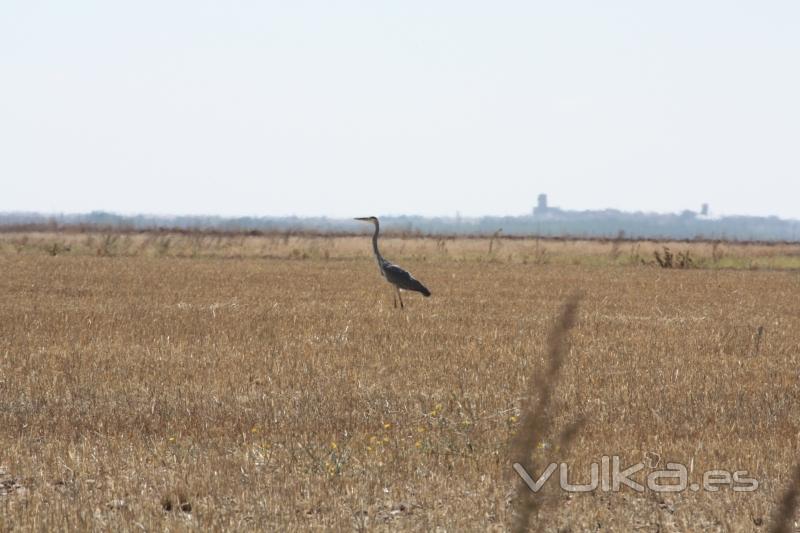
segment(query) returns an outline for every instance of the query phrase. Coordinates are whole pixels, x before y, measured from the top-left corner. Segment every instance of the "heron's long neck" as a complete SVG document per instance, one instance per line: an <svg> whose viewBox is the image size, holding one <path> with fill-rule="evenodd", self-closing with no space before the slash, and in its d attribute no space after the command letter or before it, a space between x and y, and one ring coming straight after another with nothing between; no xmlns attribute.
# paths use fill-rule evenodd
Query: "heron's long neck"
<svg viewBox="0 0 800 533"><path fill-rule="evenodd" d="M379 224L376 220L375 225L375 230L372 239L373 249L377 260L378 260L379 264L383 259L380 253L378 248L378 244L377 239L378 241L379 228Z"/></svg>

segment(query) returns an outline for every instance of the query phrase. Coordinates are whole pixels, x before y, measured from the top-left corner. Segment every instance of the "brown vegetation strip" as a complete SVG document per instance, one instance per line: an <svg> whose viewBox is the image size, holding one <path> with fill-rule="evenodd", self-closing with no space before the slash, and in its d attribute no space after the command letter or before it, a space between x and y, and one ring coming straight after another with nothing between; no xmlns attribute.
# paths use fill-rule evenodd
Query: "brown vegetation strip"
<svg viewBox="0 0 800 533"><path fill-rule="evenodd" d="M188 228L164 226L139 228L124 225L34 223L30 224L0 224L0 233L53 233L72 234L91 233L128 235L139 234L227 237L284 237L337 238L360 237L365 235L369 232L327 231L296 229L240 229ZM718 243L738 245L776 246L799 245L800 241L784 240L765 240L710 238L699 236L693 238L649 237L645 238L633 236L592 236L570 235L504 234L497 232L475 233L436 233L417 231L400 231L382 227L382 235L386 238L417 239L430 239L450 241L465 239L488 239L504 241L536 240L554 242L562 242L635 243L640 242L657 244L668 243L684 243L711 244Z"/></svg>

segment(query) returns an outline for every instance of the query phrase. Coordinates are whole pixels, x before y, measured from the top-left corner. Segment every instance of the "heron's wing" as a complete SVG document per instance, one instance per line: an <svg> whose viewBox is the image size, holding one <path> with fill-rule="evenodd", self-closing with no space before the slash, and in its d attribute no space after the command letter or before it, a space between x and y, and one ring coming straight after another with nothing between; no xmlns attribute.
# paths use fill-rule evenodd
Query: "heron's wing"
<svg viewBox="0 0 800 533"><path fill-rule="evenodd" d="M420 292L427 297L431 294L429 290L409 273L400 267L391 263L385 262L383 268L387 280L401 289Z"/></svg>

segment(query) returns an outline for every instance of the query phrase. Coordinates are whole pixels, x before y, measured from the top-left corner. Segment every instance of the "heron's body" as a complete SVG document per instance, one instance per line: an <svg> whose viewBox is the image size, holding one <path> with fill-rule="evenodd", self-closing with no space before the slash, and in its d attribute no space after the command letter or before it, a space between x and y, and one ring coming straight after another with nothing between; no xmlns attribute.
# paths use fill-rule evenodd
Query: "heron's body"
<svg viewBox="0 0 800 533"><path fill-rule="evenodd" d="M396 295L397 299L399 299L401 308L404 307L399 290L403 290L420 292L423 296L427 297L431 295L430 291L407 271L383 258L379 251L377 242L379 231L379 220L375 217L356 218L356 220L367 221L373 223L375 228L372 240L374 254L381 274L385 279L395 287Z"/></svg>

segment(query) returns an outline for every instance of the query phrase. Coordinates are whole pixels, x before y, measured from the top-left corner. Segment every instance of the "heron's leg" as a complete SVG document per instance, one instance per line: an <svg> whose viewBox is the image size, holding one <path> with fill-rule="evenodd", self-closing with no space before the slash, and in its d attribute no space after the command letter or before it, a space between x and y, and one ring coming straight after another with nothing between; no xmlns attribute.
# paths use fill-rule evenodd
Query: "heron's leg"
<svg viewBox="0 0 800 533"><path fill-rule="evenodd" d="M402 310L404 307L401 295L399 288L396 287L397 296L400 302L400 306Z"/></svg>
<svg viewBox="0 0 800 533"><path fill-rule="evenodd" d="M393 307L396 308L397 308L397 299L396 294L393 294Z"/></svg>

